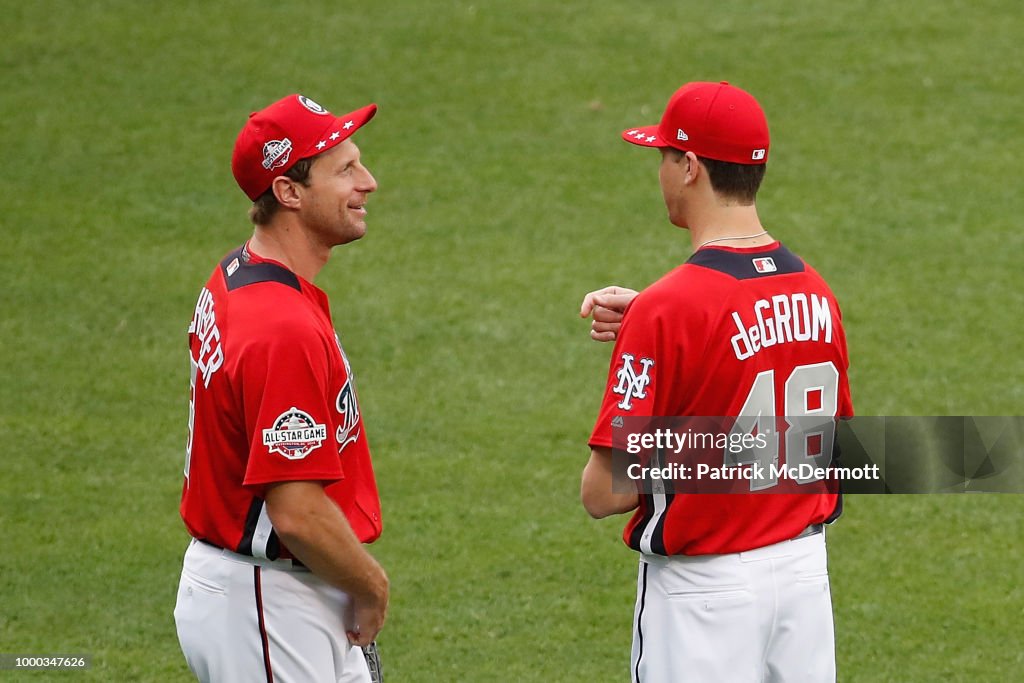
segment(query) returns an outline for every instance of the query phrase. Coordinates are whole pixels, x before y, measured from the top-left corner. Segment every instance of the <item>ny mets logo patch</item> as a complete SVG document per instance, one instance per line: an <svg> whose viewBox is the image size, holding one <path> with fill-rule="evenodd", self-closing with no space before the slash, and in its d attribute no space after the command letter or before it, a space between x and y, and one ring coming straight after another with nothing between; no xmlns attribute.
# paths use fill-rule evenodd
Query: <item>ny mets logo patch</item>
<svg viewBox="0 0 1024 683"><path fill-rule="evenodd" d="M276 418L273 428L263 430L263 445L268 447L271 453L277 452L289 460L301 460L308 456L311 452L320 447L327 436L327 427L323 424L317 424L309 414L293 406Z"/></svg>
<svg viewBox="0 0 1024 683"><path fill-rule="evenodd" d="M613 393L623 396L622 400L617 405L621 410L632 410L632 399L644 400L647 396L646 389L650 382L649 371L654 364L654 359L640 358L640 372L634 365L634 355L622 353L622 366L616 374L617 384L612 388Z"/></svg>

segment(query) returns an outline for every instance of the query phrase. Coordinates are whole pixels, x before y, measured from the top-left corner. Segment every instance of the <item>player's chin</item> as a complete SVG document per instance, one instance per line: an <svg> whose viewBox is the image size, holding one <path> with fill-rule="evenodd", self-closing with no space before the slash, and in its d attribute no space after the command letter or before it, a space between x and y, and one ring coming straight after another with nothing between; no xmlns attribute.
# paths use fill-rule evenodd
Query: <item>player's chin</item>
<svg viewBox="0 0 1024 683"><path fill-rule="evenodd" d="M351 231L344 235L337 243L337 245L342 245L354 242L360 240L365 234L365 230L361 231Z"/></svg>
<svg viewBox="0 0 1024 683"><path fill-rule="evenodd" d="M345 242L355 241L362 238L367 232L367 224L364 218L351 216L349 221L348 221L344 232Z"/></svg>
<svg viewBox="0 0 1024 683"><path fill-rule="evenodd" d="M669 211L668 218L671 224L679 228L689 229L689 224L687 220L684 216Z"/></svg>

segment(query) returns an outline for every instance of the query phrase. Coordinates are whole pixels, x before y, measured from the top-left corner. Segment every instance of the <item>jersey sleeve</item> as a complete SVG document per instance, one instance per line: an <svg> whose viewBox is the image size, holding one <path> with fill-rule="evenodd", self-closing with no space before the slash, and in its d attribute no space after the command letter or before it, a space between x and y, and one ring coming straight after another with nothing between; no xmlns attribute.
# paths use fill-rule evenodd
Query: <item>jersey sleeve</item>
<svg viewBox="0 0 1024 683"><path fill-rule="evenodd" d="M836 418L847 420L854 418L854 410L849 379L849 369L850 363L846 337L842 321L842 315L840 307L829 290L836 311L835 316L836 343L838 350L840 367L838 368L840 379Z"/></svg>
<svg viewBox="0 0 1024 683"><path fill-rule="evenodd" d="M613 428L626 416L655 416L656 397L659 387L658 377L662 367L658 345L657 321L652 315L651 308L643 293L634 300L625 313L614 347L600 411L588 443L592 447L613 447Z"/></svg>
<svg viewBox="0 0 1024 683"><path fill-rule="evenodd" d="M243 404L242 408L250 441L250 450L243 484L261 491L267 483L303 480L333 482L343 477L332 420L333 406L330 397L331 360L330 345L335 343L333 339L326 339L313 327L300 323L282 330L283 325L268 325L270 332L256 337L249 342L250 348L240 355L247 360L241 374Z"/></svg>

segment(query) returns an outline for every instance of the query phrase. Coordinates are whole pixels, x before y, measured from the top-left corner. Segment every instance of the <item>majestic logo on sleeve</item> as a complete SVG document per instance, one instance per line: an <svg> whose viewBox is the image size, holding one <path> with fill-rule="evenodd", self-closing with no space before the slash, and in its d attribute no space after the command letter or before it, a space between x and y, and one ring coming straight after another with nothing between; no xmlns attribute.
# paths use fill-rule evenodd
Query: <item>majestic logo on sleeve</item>
<svg viewBox="0 0 1024 683"><path fill-rule="evenodd" d="M339 339L335 334L338 346L344 363L346 374L346 380L336 399L336 409L340 416L339 423L336 432L336 440L338 445L339 453L349 444L356 441L359 435L360 414L354 385L351 367Z"/></svg>
<svg viewBox="0 0 1024 683"><path fill-rule="evenodd" d="M624 397L618 404L619 409L632 410L632 399L644 400L647 396L646 388L650 383L649 370L654 364L654 359L640 358L640 370L639 374L634 364L634 355L622 353L622 366L616 374L617 383L611 391Z"/></svg>
<svg viewBox="0 0 1024 683"><path fill-rule="evenodd" d="M327 436L327 428L325 424L317 424L309 414L293 406L276 418L273 428L263 430L263 445L268 447L271 453L277 452L289 460L301 460L308 456L311 452L320 447Z"/></svg>

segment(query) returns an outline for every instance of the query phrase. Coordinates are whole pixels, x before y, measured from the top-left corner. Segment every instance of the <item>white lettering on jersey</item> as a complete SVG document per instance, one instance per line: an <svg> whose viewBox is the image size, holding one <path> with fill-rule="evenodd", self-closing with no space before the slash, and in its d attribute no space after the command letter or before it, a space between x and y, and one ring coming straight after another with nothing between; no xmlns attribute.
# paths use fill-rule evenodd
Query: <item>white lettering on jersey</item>
<svg viewBox="0 0 1024 683"><path fill-rule="evenodd" d="M213 294L207 289L203 288L198 299L192 320L189 326L189 334L195 334L201 345L197 357L192 359L203 378L204 387L208 387L211 377L222 365L224 361L224 355L220 342L221 336L216 323Z"/></svg>
<svg viewBox="0 0 1024 683"><path fill-rule="evenodd" d="M346 355L341 345L340 339L335 335L338 346L344 363L346 374L346 380L336 399L336 409L341 416L340 423L336 431L336 437L339 453L350 443L355 442L360 434L358 428L360 415L351 367Z"/></svg>
<svg viewBox="0 0 1024 683"><path fill-rule="evenodd" d="M824 340L825 344L832 341L832 318L828 299L815 294L795 293L790 295L781 294L756 301L748 315L742 317L738 311L732 311L731 315L738 331L730 340L737 359L746 360L763 349L782 343Z"/></svg>
<svg viewBox="0 0 1024 683"><path fill-rule="evenodd" d="M654 364L654 359L640 358L641 369L639 375L633 364L634 356L623 352L622 357L622 366L616 374L617 383L612 392L624 396L618 404L619 409L632 410L632 398L642 400L647 397L646 388L650 384L649 370Z"/></svg>

